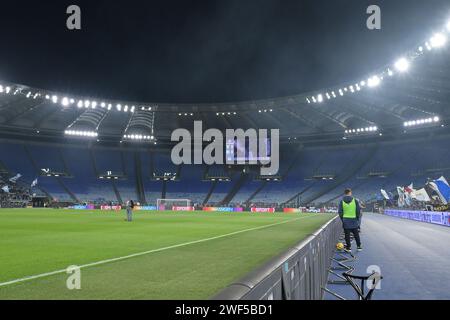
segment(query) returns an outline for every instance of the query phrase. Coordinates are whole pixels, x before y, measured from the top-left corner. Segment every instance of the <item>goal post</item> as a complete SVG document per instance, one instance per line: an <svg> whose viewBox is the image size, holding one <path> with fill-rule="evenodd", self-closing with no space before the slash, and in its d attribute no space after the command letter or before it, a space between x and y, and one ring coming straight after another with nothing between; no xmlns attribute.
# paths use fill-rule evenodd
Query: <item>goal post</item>
<svg viewBox="0 0 450 320"><path fill-rule="evenodd" d="M160 210L171 210L175 207L180 208L188 208L192 207L192 201L189 199L157 199L157 209Z"/></svg>

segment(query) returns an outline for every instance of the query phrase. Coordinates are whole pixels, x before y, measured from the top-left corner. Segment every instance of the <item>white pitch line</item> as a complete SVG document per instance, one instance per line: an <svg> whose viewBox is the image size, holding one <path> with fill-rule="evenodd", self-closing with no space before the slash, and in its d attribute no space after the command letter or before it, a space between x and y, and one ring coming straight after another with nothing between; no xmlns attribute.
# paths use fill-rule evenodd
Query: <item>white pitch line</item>
<svg viewBox="0 0 450 320"><path fill-rule="evenodd" d="M80 269L114 262L128 259L149 254L190 245L195 244L201 243L222 238L231 236L243 233L262 229L284 224L302 219L311 217L316 215L301 217L258 227L237 231L230 233L213 237L183 243L161 248L151 250L128 255L120 257L103 260L79 266ZM67 272L67 269L63 269L31 276L29 276L1 283L0 282L0 287L22 282L28 281L36 279L50 276Z"/></svg>

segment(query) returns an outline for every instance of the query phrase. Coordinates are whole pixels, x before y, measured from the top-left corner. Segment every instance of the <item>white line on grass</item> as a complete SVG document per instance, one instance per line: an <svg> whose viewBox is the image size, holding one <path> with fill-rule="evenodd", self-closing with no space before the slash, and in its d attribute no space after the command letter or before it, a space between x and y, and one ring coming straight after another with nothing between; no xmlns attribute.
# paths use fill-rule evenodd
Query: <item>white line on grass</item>
<svg viewBox="0 0 450 320"><path fill-rule="evenodd" d="M258 227L237 231L230 233L208 238L187 242L166 247L151 250L128 255L120 257L103 260L79 266L80 269L109 263L128 259L149 254L190 245L195 244L201 243L231 236L247 232L252 231L258 230L291 222L306 218L312 217L317 215L310 215L312 216L301 217ZM0 287L31 280L50 276L63 273L66 273L67 269L64 269L21 278L1 283L0 282Z"/></svg>

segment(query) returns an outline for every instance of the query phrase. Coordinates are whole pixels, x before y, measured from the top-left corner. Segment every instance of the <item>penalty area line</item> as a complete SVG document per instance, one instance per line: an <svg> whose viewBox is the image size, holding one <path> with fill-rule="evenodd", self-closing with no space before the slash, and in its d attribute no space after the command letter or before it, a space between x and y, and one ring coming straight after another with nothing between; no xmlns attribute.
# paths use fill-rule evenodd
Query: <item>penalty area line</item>
<svg viewBox="0 0 450 320"><path fill-rule="evenodd" d="M306 216L266 225L261 226L237 231L217 236L196 240L178 244L160 248L137 253L119 257L107 259L99 261L78 266L81 269L105 264L124 260L149 254L196 244L228 237L247 232L259 230L296 221L307 218L316 216L315 214L310 216ZM28 281L32 280L51 276L67 272L67 268L55 271L34 275L21 278L0 283L0 287L2 287L14 284Z"/></svg>

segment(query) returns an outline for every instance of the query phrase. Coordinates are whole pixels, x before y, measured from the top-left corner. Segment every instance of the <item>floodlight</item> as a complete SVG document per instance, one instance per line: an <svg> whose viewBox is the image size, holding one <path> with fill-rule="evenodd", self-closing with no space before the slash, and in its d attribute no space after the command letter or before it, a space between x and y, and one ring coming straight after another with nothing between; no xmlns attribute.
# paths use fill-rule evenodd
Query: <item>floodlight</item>
<svg viewBox="0 0 450 320"><path fill-rule="evenodd" d="M62 100L62 105L64 106L68 106L69 104L69 99L66 97L65 96Z"/></svg>
<svg viewBox="0 0 450 320"><path fill-rule="evenodd" d="M323 98L322 94L319 94L317 98L317 100L319 103L323 102Z"/></svg>
<svg viewBox="0 0 450 320"><path fill-rule="evenodd" d="M409 68L410 63L409 62L406 58L401 58L395 63L395 67L398 71L403 72L407 71Z"/></svg>
<svg viewBox="0 0 450 320"><path fill-rule="evenodd" d="M371 87L376 87L381 83L381 79L377 76L374 76L368 79L368 86Z"/></svg>
<svg viewBox="0 0 450 320"><path fill-rule="evenodd" d="M97 137L98 135L98 133L97 132L89 131L84 131L70 130L66 130L65 133L66 135L71 136L89 137Z"/></svg>
<svg viewBox="0 0 450 320"><path fill-rule="evenodd" d="M430 43L433 48L438 48L443 47L446 43L447 39L446 36L441 33L435 33L431 39L430 38Z"/></svg>

